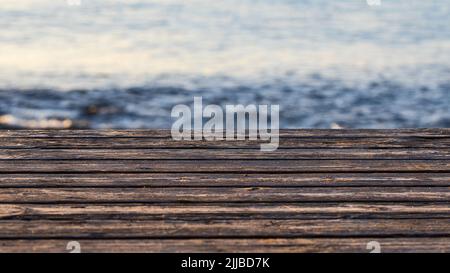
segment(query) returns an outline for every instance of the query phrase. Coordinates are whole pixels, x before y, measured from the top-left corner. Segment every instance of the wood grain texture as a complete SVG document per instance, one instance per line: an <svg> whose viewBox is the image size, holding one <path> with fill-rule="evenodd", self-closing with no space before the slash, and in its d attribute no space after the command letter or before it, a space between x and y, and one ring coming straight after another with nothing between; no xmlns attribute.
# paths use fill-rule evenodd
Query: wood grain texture
<svg viewBox="0 0 450 273"><path fill-rule="evenodd" d="M147 173L163 172L166 173L174 172L172 173L316 173L339 172L431 172L450 172L450 161L438 160L399 160L394 162L383 160L372 160L370 161L362 160L292 160L274 161L270 160L206 160L202 161L190 160L103 160L95 161L91 160L67 161L60 161L24 160L19 161L11 160L1 162L0 167L0 173Z"/></svg>
<svg viewBox="0 0 450 273"><path fill-rule="evenodd" d="M100 138L96 137L77 138L73 137L67 138L0 138L0 149L29 149L33 148L46 149L145 149L177 148L179 149L192 148L215 149L234 149L238 148L255 149L260 149L261 143L268 143L271 141L259 140L222 140L214 141L186 140L180 141L169 138L130 138L122 137L118 138L110 137L104 137ZM340 149L351 148L356 149L379 148L423 148L446 149L450 148L450 137L443 137L439 138L431 137L367 137L309 137L305 138L280 138L279 143L279 149L303 148L310 149L322 149L327 148Z"/></svg>
<svg viewBox="0 0 450 273"><path fill-rule="evenodd" d="M227 159L231 160L242 159L275 160L284 160L288 159L295 160L303 159L308 160L314 159L343 160L357 159L366 160L430 160L434 159L443 160L450 160L450 149L338 149L282 149L271 152L262 152L257 149L158 149L121 149L117 150L109 149L44 149L32 149L0 149L0 160L127 160L131 159L136 160L176 159L193 160L216 160Z"/></svg>
<svg viewBox="0 0 450 273"><path fill-rule="evenodd" d="M119 253L123 252L142 253L206 253L210 252L227 253L314 253L367 253L367 243L371 241L378 241L381 245L382 253L450 253L450 238L446 237L420 238L369 238L290 238L286 239L280 238L258 239L170 239L108 240L104 239L96 240L77 240L80 244L82 253ZM14 240L2 239L0 243L0 253L63 253L67 252L66 247L70 239L62 240L37 239L29 240Z"/></svg>
<svg viewBox="0 0 450 273"><path fill-rule="evenodd" d="M367 253L366 244L371 241L378 241L381 245L383 253L450 253L450 238L446 237L420 238L407 238L401 237L399 238L294 238L284 239L280 238L260 239L164 239L114 240L77 240L81 245L81 252L86 253L119 253L123 252L142 253L206 253L210 252L227 253L307 253ZM55 253L67 252L66 247L69 240L7 240L0 240L0 253L34 253L38 252Z"/></svg>
<svg viewBox="0 0 450 273"><path fill-rule="evenodd" d="M287 187L281 188L252 187L248 188L219 188L210 187L206 188L93 188L63 188L59 189L49 188L26 188L0 189L0 203L109 203L113 202L128 203L181 202L300 202L381 202L385 201L396 202L450 202L450 187L405 187L387 188L367 187L363 188L353 187L342 187L333 189L316 187L306 188L291 188Z"/></svg>
<svg viewBox="0 0 450 273"><path fill-rule="evenodd" d="M117 238L121 239L130 238L243 238L248 237L252 238L275 237L279 238L302 237L342 237L413 236L425 237L442 236L450 236L450 219L377 219L301 220L290 219L286 220L263 219L239 220L210 220L206 219L197 221L159 220L138 220L128 221L112 220L90 221L54 221L38 220L30 221L8 220L0 220L0 239L11 238L22 239L41 238Z"/></svg>
<svg viewBox="0 0 450 273"><path fill-rule="evenodd" d="M117 203L95 204L90 203L70 204L0 204L0 220L89 220L110 220L114 219L133 220L198 220L207 219L211 220L226 219L428 219L450 219L450 203L442 203L346 203L285 203L281 204L273 203L224 203L204 204L200 203L188 204L174 204L170 203L160 204L123 204Z"/></svg>
<svg viewBox="0 0 450 273"><path fill-rule="evenodd" d="M79 241L84 252L368 252L365 245L373 239L381 243L383 252L450 252L450 129L404 129L400 130L280 130L280 149L273 152L260 152L260 144L268 141L173 141L168 130L38 130L0 131L0 252L67 252L66 245L71 240Z"/></svg>
<svg viewBox="0 0 450 273"><path fill-rule="evenodd" d="M141 187L263 187L366 187L371 186L394 187L413 187L450 186L450 175L446 173L323 173L307 174L303 173L289 174L282 173L278 174L262 173L248 174L222 174L216 173L212 174L180 173L128 173L74 174L54 174L49 173L39 174L34 173L20 174L0 174L0 188L13 188L17 187L34 188L56 188L87 187L91 188L100 187L120 188Z"/></svg>
<svg viewBox="0 0 450 273"><path fill-rule="evenodd" d="M280 137L291 137L295 138L314 137L360 137L364 138L369 137L420 137L433 138L450 137L450 129L446 128L441 128L425 129L398 129L394 130L388 129L341 129L337 130L333 129L316 129L312 130L306 129L297 129L279 130ZM131 137L154 138L171 138L171 131L166 129L143 129L121 130L99 130L94 130L0 130L0 137L25 138L35 138L39 137L50 138L68 138L105 137L123 137L127 138Z"/></svg>

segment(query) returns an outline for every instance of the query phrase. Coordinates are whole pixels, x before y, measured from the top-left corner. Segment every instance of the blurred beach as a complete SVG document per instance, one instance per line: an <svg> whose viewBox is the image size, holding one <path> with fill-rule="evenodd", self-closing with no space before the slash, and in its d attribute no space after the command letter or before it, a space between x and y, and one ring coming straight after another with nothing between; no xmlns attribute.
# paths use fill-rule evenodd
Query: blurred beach
<svg viewBox="0 0 450 273"><path fill-rule="evenodd" d="M450 127L450 2L438 0L382 0L381 6L369 6L365 0L326 1L322 0L123 0L81 0L81 5L69 5L66 0L2 0L0 4L0 128L171 128L170 110L177 104L193 104L193 96L202 96L205 104L280 104L280 124L282 128L330 128L334 123L349 128L389 128Z"/></svg>

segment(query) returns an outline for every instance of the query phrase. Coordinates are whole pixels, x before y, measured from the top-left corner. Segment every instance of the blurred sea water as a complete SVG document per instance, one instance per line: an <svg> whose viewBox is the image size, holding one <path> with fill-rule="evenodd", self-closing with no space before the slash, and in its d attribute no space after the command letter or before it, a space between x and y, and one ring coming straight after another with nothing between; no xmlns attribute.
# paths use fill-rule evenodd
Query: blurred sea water
<svg viewBox="0 0 450 273"><path fill-rule="evenodd" d="M202 96L205 104L280 104L280 123L283 128L328 128L334 123L353 128L450 127L450 0L382 0L380 6L369 6L365 0L104 0L81 0L81 5L69 5L67 0L2 0L0 4L0 127L167 128L171 126L170 110L178 103L193 104L193 96Z"/></svg>

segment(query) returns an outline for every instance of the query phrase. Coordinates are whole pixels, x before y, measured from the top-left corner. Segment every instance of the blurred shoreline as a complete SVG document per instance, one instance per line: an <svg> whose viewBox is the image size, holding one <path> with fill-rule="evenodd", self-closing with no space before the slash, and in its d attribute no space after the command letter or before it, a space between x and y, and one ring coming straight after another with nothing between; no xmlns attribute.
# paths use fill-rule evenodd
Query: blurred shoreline
<svg viewBox="0 0 450 273"><path fill-rule="evenodd" d="M223 107L227 104L240 104L244 105L255 104L280 105L280 128L329 128L336 124L346 128L388 129L393 128L425 128L450 127L450 82L427 86L420 85L412 86L386 80L373 81L366 84L353 86L336 80L316 76L301 83L286 83L286 81L267 83L257 86L235 86L215 88L211 87L191 89L183 87L137 87L121 89L75 90L62 92L57 90L44 89L32 90L0 90L0 128L80 128L98 129L121 128L125 129L142 128L170 128L173 121L170 114L173 107L178 104L192 105L194 96L201 96L205 104L216 104Z"/></svg>

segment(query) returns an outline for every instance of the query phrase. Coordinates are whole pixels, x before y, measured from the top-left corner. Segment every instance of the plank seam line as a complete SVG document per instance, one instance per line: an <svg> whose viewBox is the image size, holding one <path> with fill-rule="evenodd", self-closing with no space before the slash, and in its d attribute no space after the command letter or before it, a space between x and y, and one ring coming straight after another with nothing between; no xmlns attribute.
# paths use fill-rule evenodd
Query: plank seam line
<svg viewBox="0 0 450 273"><path fill-rule="evenodd" d="M384 202L377 202L377 205L383 205L387 206L396 205L414 206L415 204L419 203L420 207L427 205L431 206L436 204L435 201L421 201L417 202L413 201L403 201L394 203L386 201ZM312 201L307 204L309 206L316 205L320 206L325 205L346 205L347 203L351 203L351 205L372 205L371 201L357 202L346 201L344 202L331 201L321 202L316 201ZM220 205L229 208L241 208L245 207L244 205L251 206L255 204L252 202L244 202L235 207L236 204L228 202L216 202L212 203L210 202L212 206L218 206ZM156 204L159 206L163 206L166 205L174 207L178 207L182 208L185 204L172 203L168 202L167 203L161 202ZM266 206L270 207L274 205L279 206L279 203L265 202L258 202L258 207L262 208ZM123 204L128 207L137 207L141 205L146 206L150 204L142 201L142 203L133 203L133 205ZM189 206L196 206L203 207L205 204L208 205L208 202L200 202L196 203L190 203ZM122 204L112 202L108 203L102 203L101 206L109 205L113 206ZM2 202L1 205L18 205L23 204L21 203L12 203ZM87 202L82 203L78 203L77 206L90 205L97 205ZM450 200L448 201L443 201L439 202L439 205L450 204ZM296 202L289 201L285 203L290 205L294 205L298 203ZM37 205L56 205L52 203L50 204L41 203ZM29 204L27 203L23 203L24 206ZM70 203L65 205L71 205ZM228 205L233 205L229 207Z"/></svg>
<svg viewBox="0 0 450 273"><path fill-rule="evenodd" d="M251 188L255 190L264 189L300 189L304 188L315 189L319 188L322 189L349 188L387 188L391 189L400 188L446 188L450 187L450 184L446 185L422 185L418 184L410 185L293 185L276 185L264 186L256 185L166 185L162 186L158 185L157 186L147 185L109 185L105 186L101 185L78 185L45 185L44 186L36 185L28 186L24 185L16 186L4 186L0 185L0 189L74 189L78 188L87 189L159 189L175 189L179 188L200 189L228 188L245 189Z"/></svg>
<svg viewBox="0 0 450 273"><path fill-rule="evenodd" d="M279 171L281 172L268 171L209 171L189 172L189 174L274 174L272 175L281 174L327 174L331 173L342 174L365 174L388 173L392 174L395 173L400 173L433 174L439 174L450 173L450 169L448 170L422 170L418 171L404 170L378 170L356 171L342 171L338 170L322 171ZM154 171L150 170L146 171L130 171L126 172L122 171L72 171L64 172L56 171L58 172L40 171L30 171L0 171L0 175L3 174L24 174L22 175L31 174L44 174L55 175L59 174L63 175L70 174L100 174L98 175L105 174L160 174L164 173L175 174L188 174L184 171L176 171L172 172L162 171Z"/></svg>
<svg viewBox="0 0 450 273"><path fill-rule="evenodd" d="M148 202L140 200L136 201L118 201L116 203L112 200L98 201L91 201L81 200L79 201L53 201L55 202L47 201L38 202L28 201L8 201L6 202L0 201L0 204L17 205L77 205L88 204L97 205L110 204L153 204L157 205L162 204L184 204L188 205L199 204L223 204L223 201L153 201ZM273 204L290 204L294 203L299 204L315 204L319 203L323 204L336 203L354 203L377 204L383 203L400 204L409 203L413 202L417 204L426 204L431 202L437 204L448 204L450 200L425 200L421 199L417 200L410 199L402 200L372 200L368 201L363 199L359 200L343 200L335 199L337 200L316 201L269 201ZM254 201L250 202L247 200L242 201L228 201L227 204L255 204L268 203L268 201Z"/></svg>
<svg viewBox="0 0 450 273"><path fill-rule="evenodd" d="M424 234L413 234L415 235L398 233L394 233L390 234L359 234L337 235L323 234L325 235L278 235L256 236L188 236L161 236L157 237L145 236L110 236L102 237L78 236L38 236L34 237L28 236L15 236L17 237L0 236L0 241L15 240L64 240L68 239L91 240L186 240L190 239L194 240L209 239L226 239L235 240L280 239L328 239L326 238L335 239L343 238L342 239L358 238L362 239L367 238L391 239L392 238L409 238L413 239L422 238L450 238L450 234L446 233Z"/></svg>
<svg viewBox="0 0 450 273"><path fill-rule="evenodd" d="M125 222L136 221L181 221L185 222L218 221L243 221L247 220L266 221L272 220L277 221L289 221L293 220L300 221L309 221L320 220L327 221L364 220L368 221L375 220L444 220L450 220L450 215L446 216L420 217L404 217L399 213L388 213L395 217L391 217L387 214L380 214L372 213L376 217L360 216L327 216L335 214L339 213L315 214L306 214L304 213L301 215L314 216L318 217L304 217L300 218L284 217L272 217L266 216L249 219L252 215L248 215L248 217L224 217L216 218L210 215L205 216L204 214L186 213L184 214L184 218L178 218L178 215L151 217L147 219L132 217L139 217L146 216L145 214L134 214L130 217L119 217L115 214L109 213L111 214L96 214L96 216L104 216L102 217L96 217L82 218L75 216L71 216L74 218L61 218L65 215L57 215L46 216L42 215L36 216L22 216L0 217L0 222L17 221L34 222L45 221L55 223L62 222L66 222L70 220L77 222L84 221L103 221L112 220ZM414 214L418 216L426 214L427 213L407 213L410 214ZM189 218L193 218L195 219L187 220ZM111 217L107 219L103 217ZM204 218L199 218L203 216Z"/></svg>
<svg viewBox="0 0 450 273"><path fill-rule="evenodd" d="M367 132L366 135L339 135L339 130L328 135L312 135L304 136L292 134L288 135L290 129L280 129L279 139L355 139L376 138L385 139L383 138L398 139L446 139L450 138L450 134L430 135L414 135L414 133L399 135L395 134L396 129L392 129L394 134L385 131L384 135L369 135L375 133L381 134L378 132ZM19 136L8 136L2 135L0 130L0 139L42 139L115 139L138 139L173 140L169 129L166 136L116 136L70 135L41 136L37 135L33 136L27 136L23 135ZM232 141L242 141L249 140L249 132L244 133L245 139L241 140L233 139ZM234 138L238 136L244 136L241 134L234 134ZM33 129L25 133L33 134ZM226 133L221 136L226 140ZM310 129L309 131L321 130L319 129ZM258 140L261 140L260 135L258 135ZM83 133L83 130L79 130L80 133ZM61 132L53 132L57 134ZM14 130L18 132L21 130ZM208 133L207 136L211 136Z"/></svg>
<svg viewBox="0 0 450 273"><path fill-rule="evenodd" d="M64 162L85 161L96 161L100 162L105 161L114 161L118 162L123 161L140 161L138 162L147 161L154 162L165 161L169 162L174 161L184 161L188 162L193 160L200 161L298 161L326 161L333 160L337 161L341 160L354 161L399 161L397 160L406 161L433 161L445 163L445 164L450 163L450 156L443 158L315 158L311 159L301 158L275 158L277 159L269 158L211 158L60 158L28 159L24 158L0 159L0 162L20 162L27 161L33 163L29 161L38 162L43 162L50 161L48 162L60 161Z"/></svg>
<svg viewBox="0 0 450 273"><path fill-rule="evenodd" d="M34 150L38 149L43 150L83 150L106 149L113 151L116 150L152 150L156 149L175 150L173 149L182 150L196 150L200 149L217 150L235 150L239 149L244 150L260 150L260 147L244 147L234 146L236 147L224 146L220 147L214 146L202 146L198 147L194 146L183 146L161 147L145 147L147 146L139 147L134 146L130 147L113 147L99 146L95 147L77 146L33 146L29 147L5 146L1 146L0 150ZM388 146L390 147L382 146L362 146L340 147L309 146L307 147L278 147L277 150L289 150L293 149L314 150L337 150L360 149L366 149L368 150L377 149L381 150L388 149L396 150L394 149L432 149L430 148L438 149L442 149L446 150L450 149L450 145L442 146L435 145L431 146Z"/></svg>

